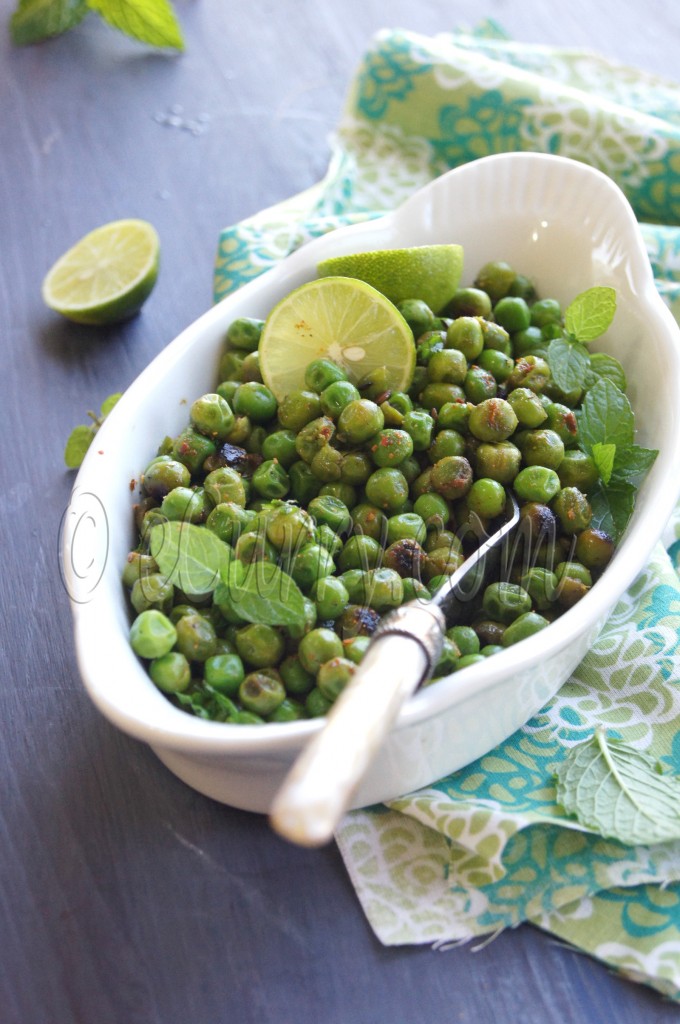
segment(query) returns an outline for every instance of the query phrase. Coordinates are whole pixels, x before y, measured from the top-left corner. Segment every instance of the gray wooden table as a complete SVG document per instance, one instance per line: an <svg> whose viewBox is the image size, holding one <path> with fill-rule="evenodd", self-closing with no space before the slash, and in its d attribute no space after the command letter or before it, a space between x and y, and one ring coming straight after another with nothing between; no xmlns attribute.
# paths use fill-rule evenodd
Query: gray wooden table
<svg viewBox="0 0 680 1024"><path fill-rule="evenodd" d="M0 1024L300 1024L412 1024L419 1021L658 1024L677 1020L677 1008L528 926L502 935L477 954L468 947L442 954L423 947L382 948L367 925L336 848L305 852L276 839L262 818L214 804L178 782L146 748L113 729L91 705L80 683L71 638L69 609L57 566L58 529L73 479L62 464L63 442L74 424L111 392L124 389L161 348L210 305L212 265L219 228L315 183L327 168L329 142L351 75L374 30L397 25L429 34L494 16L518 40L589 47L671 77L678 73L680 15L674 0L551 3L547 0L458 0L297 0L275 3L265 0L176 0L188 47L180 59L149 52L90 18L77 31L45 45L13 49L6 30L11 4L0 0L0 375L2 541L0 687ZM40 280L55 257L88 230L105 221L130 215L152 220L162 239L163 267L157 288L141 316L119 328L97 332L65 323L42 306ZM189 121L207 114L199 135L161 122L173 106Z"/></svg>

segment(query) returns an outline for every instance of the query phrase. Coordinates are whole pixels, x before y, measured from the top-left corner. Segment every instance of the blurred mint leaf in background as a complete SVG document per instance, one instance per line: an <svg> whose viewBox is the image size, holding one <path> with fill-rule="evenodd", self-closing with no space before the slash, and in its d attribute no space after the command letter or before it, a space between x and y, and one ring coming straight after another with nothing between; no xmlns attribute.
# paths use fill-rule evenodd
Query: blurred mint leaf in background
<svg viewBox="0 0 680 1024"><path fill-rule="evenodd" d="M20 0L10 20L10 30L14 44L25 45L38 42L65 32L79 23L89 11L95 11L109 24L134 39L153 46L183 50L184 42L179 24L169 0Z"/></svg>

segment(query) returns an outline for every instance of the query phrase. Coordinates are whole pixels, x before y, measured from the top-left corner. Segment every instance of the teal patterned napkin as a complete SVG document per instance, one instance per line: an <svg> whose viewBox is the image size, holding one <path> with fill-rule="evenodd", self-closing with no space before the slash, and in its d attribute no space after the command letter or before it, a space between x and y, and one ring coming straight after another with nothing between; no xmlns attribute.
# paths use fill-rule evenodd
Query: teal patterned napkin
<svg viewBox="0 0 680 1024"><path fill-rule="evenodd" d="M556 804L552 771L573 745L589 737L598 725L680 773L680 509L647 567L619 603L594 647L552 702L506 742L479 761L425 789L382 806L351 813L336 836L362 906L377 936L384 944L431 943L443 948L529 921L627 974L680 1001L680 842L631 848L584 830ZM429 38L401 31L383 31L374 38L352 83L326 178L308 191L221 232L214 281L216 301L272 265L306 241L343 224L382 214L446 169L492 153L519 150L551 152L587 161L612 177L624 191L638 216L659 291L680 321L680 86L586 52L513 43L492 23L473 33L457 32Z"/></svg>

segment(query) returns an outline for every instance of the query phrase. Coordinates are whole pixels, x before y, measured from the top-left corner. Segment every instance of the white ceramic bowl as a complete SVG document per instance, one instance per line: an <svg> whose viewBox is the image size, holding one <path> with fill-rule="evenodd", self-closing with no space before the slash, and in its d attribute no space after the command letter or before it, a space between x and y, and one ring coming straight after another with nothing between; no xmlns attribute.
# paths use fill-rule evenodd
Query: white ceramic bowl
<svg viewBox="0 0 680 1024"><path fill-rule="evenodd" d="M119 573L133 541L130 482L137 479L164 436L177 434L187 423L189 402L213 388L226 328L238 315L264 317L279 298L313 276L321 258L361 250L447 242L463 243L465 255L464 284L489 259L504 259L535 280L540 292L566 302L591 284L614 286L619 304L613 325L598 347L616 354L626 369L641 442L661 452L639 495L635 515L610 567L586 597L543 632L489 659L423 689L407 703L356 796L355 807L396 797L428 784L484 754L528 720L561 686L587 651L618 598L644 566L676 501L680 476L680 331L656 291L641 237L628 202L608 177L578 162L539 154L506 154L475 161L441 176L394 212L378 220L338 230L312 242L210 310L170 344L134 382L105 422L79 473L64 521L62 556L65 583L72 600L78 661L86 689L101 712L123 731L149 744L169 769L196 790L229 805L264 813L304 742L321 727L320 720L262 726L231 725L204 721L175 708L154 686L128 644L129 617Z"/></svg>

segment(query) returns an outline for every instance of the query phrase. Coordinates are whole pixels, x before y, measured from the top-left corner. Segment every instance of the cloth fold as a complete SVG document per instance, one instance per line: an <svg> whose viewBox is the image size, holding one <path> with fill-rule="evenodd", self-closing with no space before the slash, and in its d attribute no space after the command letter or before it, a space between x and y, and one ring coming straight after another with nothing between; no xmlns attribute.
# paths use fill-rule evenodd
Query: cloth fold
<svg viewBox="0 0 680 1024"><path fill-rule="evenodd" d="M680 773L680 508L644 571L620 601L594 647L551 703L502 745L463 770L390 804L349 814L336 838L362 907L377 936L385 944L432 943L444 949L528 921L596 957L621 973L680 1001L680 842L632 848L585 831L557 805L552 772L571 746L589 737L598 725ZM398 30L382 30L372 41L351 84L326 177L312 188L221 232L213 281L216 301L279 261L304 242L344 224L382 215L446 169L494 152L529 150L557 153L591 163L614 179L626 194L639 219L658 290L680 321L680 86L589 52L514 43L492 22L473 32L452 32L430 38Z"/></svg>

